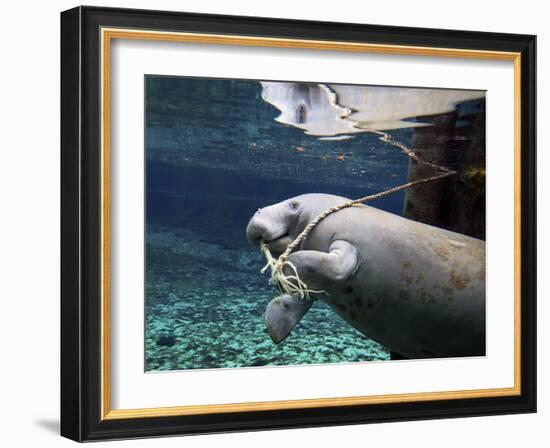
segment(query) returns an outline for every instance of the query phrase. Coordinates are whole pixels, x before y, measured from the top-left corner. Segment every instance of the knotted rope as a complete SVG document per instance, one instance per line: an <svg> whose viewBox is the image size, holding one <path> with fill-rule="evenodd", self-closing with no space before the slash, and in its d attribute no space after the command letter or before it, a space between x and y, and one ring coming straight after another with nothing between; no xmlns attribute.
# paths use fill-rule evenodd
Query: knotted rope
<svg viewBox="0 0 550 448"><path fill-rule="evenodd" d="M441 172L429 177L409 182L384 191L369 195L328 208L312 220L277 259L273 257L266 242L261 242L261 250L268 263L260 270L262 274L270 268L271 272L269 283L278 287L281 292L290 294L301 299L310 299L310 294L327 293L322 290L313 290L308 288L306 283L300 279L296 266L287 259L290 255L302 242L317 225L328 216L340 210L382 198L397 192L457 174L456 171L423 160L414 151L403 144L394 140L389 134L381 131L368 131L380 135L381 140L399 148L408 156L419 163L428 165ZM284 272L285 267L290 268L291 274L287 276Z"/></svg>

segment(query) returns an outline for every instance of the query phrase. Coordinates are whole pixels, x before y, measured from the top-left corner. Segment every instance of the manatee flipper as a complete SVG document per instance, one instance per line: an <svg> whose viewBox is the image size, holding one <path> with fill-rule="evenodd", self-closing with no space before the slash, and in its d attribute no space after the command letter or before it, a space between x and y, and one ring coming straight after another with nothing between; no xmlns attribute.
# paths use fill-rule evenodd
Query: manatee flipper
<svg viewBox="0 0 550 448"><path fill-rule="evenodd" d="M267 329L270 336L275 343L279 343L286 338L292 329L303 317L312 305L312 301L308 299L302 299L294 297L288 294L284 294L273 299L268 305L266 309L265 318Z"/></svg>
<svg viewBox="0 0 550 448"><path fill-rule="evenodd" d="M326 285L347 280L357 271L358 265L358 252L355 246L344 240L336 240L330 246L328 252L324 252L311 250L300 250L290 255L288 260L296 269L301 280L305 282L309 289L323 289ZM285 275L295 275L287 265L284 271Z"/></svg>

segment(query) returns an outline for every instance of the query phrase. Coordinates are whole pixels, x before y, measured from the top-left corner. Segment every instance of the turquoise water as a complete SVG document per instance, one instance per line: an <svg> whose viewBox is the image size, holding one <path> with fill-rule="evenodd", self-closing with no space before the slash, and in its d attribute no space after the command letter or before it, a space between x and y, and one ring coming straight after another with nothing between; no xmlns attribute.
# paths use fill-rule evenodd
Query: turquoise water
<svg viewBox="0 0 550 448"><path fill-rule="evenodd" d="M390 355L386 349L353 329L318 301L283 343L275 346L266 332L264 321L265 306L278 294L259 271L265 263L257 248L249 245L245 235L246 223L257 209L300 194L318 192L357 197L383 190L407 181L409 160L393 146L384 143L372 134L362 133L346 140L323 140L275 120L280 111L262 99L260 82L146 76L146 370L217 368L388 360ZM398 215L403 213L404 195L400 193L371 204ZM405 143L410 141L414 131L410 129L391 130L392 136Z"/></svg>

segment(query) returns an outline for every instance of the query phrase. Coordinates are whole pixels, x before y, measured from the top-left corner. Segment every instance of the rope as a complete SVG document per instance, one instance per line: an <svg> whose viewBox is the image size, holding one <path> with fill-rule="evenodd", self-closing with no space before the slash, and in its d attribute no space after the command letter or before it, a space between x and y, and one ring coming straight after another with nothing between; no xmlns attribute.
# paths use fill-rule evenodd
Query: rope
<svg viewBox="0 0 550 448"><path fill-rule="evenodd" d="M418 155L417 155L415 151L409 148L402 143L395 140L390 134L380 131L372 130L367 131L379 135L380 135L380 140L391 144L399 148L409 157L415 160L420 164L427 165L439 171L451 173L455 174L456 172L447 168L425 160Z"/></svg>
<svg viewBox="0 0 550 448"><path fill-rule="evenodd" d="M310 299L310 294L328 293L322 290L312 290L300 279L296 267L287 259L290 255L302 242L317 225L328 216L340 210L381 198L403 190L454 175L457 172L421 159L414 151L403 144L393 139L387 132L374 131L368 131L380 135L381 140L401 149L405 154L419 163L428 165L441 172L429 177L409 182L378 193L365 196L327 209L310 222L286 249L284 253L277 259L272 256L267 243L261 242L261 249L266 258L267 263L261 270L262 274L270 267L271 271L270 284L277 286L280 291L304 299ZM286 266L291 270L292 275L285 275L283 271Z"/></svg>
<svg viewBox="0 0 550 448"><path fill-rule="evenodd" d="M284 258L274 259L266 243L262 241L261 246L262 252L267 260L267 264L261 269L261 273L264 273L268 268L272 269L271 277L269 283L278 287L281 292L293 295L302 299L310 299L309 294L314 293L318 294L327 293L322 290L314 290L308 289L306 283L300 279L296 268L294 264L287 260L288 256ZM294 274L288 275L283 274L283 267L288 266Z"/></svg>

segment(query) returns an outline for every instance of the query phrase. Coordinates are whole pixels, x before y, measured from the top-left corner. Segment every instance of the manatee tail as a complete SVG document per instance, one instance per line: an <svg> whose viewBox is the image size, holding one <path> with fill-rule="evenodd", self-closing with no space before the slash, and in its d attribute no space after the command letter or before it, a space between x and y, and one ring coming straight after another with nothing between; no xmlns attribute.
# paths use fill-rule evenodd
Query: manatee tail
<svg viewBox="0 0 550 448"><path fill-rule="evenodd" d="M303 317L312 305L313 301L294 297L288 294L284 294L273 299L267 306L265 316L265 320L268 332L273 341L278 344L286 338L292 329Z"/></svg>

